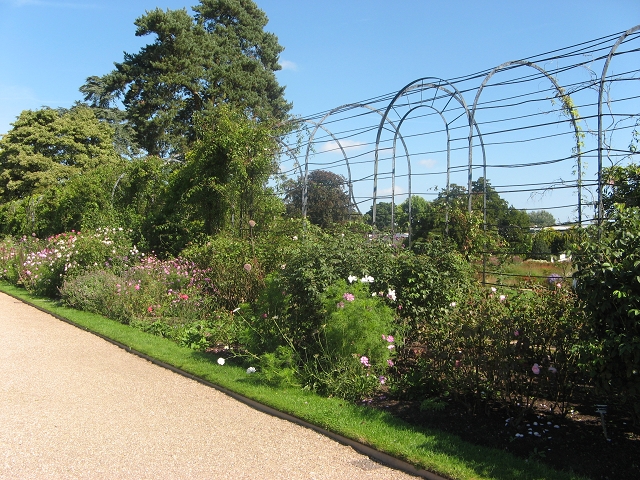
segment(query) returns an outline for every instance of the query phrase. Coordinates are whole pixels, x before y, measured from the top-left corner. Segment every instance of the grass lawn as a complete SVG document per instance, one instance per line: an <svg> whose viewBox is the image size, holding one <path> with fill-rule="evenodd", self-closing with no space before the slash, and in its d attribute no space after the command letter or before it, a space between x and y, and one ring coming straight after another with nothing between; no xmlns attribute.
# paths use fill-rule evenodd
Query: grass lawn
<svg viewBox="0 0 640 480"><path fill-rule="evenodd" d="M422 469L454 479L569 479L581 478L571 474L556 471L533 461L526 461L500 451L464 442L452 435L413 426L400 420L385 412L352 404L340 399L322 397L300 389L276 389L263 384L229 359L223 367L217 364L217 357L178 346L170 341L144 332L101 316L64 307L54 300L38 298L30 295L24 290L1 282L0 290L90 331L117 342L126 348L143 354L228 391L267 406L313 425L355 441Z"/></svg>

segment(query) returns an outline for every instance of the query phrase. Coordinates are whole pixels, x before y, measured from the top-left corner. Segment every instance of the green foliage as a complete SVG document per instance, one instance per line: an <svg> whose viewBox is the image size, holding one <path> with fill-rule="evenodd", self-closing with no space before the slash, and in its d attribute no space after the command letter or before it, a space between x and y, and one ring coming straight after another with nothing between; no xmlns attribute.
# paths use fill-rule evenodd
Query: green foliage
<svg viewBox="0 0 640 480"><path fill-rule="evenodd" d="M202 0L193 9L193 17L185 9L164 11L160 9L150 10L136 20L136 36L155 36L154 41L133 54L125 54L124 62L116 63L115 70L101 78L90 77L82 90L86 100L96 107L107 108L117 97L122 96L128 122L136 133L138 144L150 154L164 157L184 154L198 137L194 124L194 115L199 112L206 115L223 105L231 105L261 120L268 118L284 119L291 106L283 98L284 89L278 83L274 73L279 70L278 57L282 50L275 35L264 31L268 19L252 0Z"/></svg>
<svg viewBox="0 0 640 480"><path fill-rule="evenodd" d="M403 252L396 258L396 266L393 277L389 279L389 283L396 291L400 308L399 313L404 326L409 329L408 333L416 342L422 342L421 333L425 328L429 328L430 323L439 316L443 309L452 302L461 300L475 284L471 265L448 244L437 240L427 243L419 244L417 253Z"/></svg>
<svg viewBox="0 0 640 480"><path fill-rule="evenodd" d="M162 233L162 218L161 213L167 201L169 181L171 174L176 168L177 162L168 162L158 157L146 156L148 157L136 158L127 163L114 181L109 190L119 223L129 226L132 231L132 237L141 249L148 251L152 250L151 244L161 252L165 251L165 245L170 244L170 239L165 238Z"/></svg>
<svg viewBox="0 0 640 480"><path fill-rule="evenodd" d="M365 355L372 364L384 365L390 357L389 345L394 346L392 342L381 341L381 336L392 336L396 329L394 322L394 310L384 303L379 295L375 292L373 297L366 283L360 282L354 278L352 283L348 285L346 281L340 280L331 285L322 295L325 315L325 322L320 333L321 339L327 355L345 358L355 355L359 358Z"/></svg>
<svg viewBox="0 0 640 480"><path fill-rule="evenodd" d="M283 346L279 346L272 352L263 353L259 358L259 371L256 375L259 379L272 386L283 387L297 387L301 386L299 378L298 367L298 359L294 350L289 347Z"/></svg>
<svg viewBox="0 0 640 480"><path fill-rule="evenodd" d="M254 301L263 287L264 275L259 262L254 258L250 242L231 238L223 234L212 237L205 237L203 244L193 244L182 252L182 257L205 269L218 299L220 306L228 311L234 310L242 304Z"/></svg>
<svg viewBox="0 0 640 480"><path fill-rule="evenodd" d="M632 163L624 167L620 166L614 166L603 169L602 177L606 187L603 193L603 204L605 211L609 214L614 213L616 203L621 203L628 207L640 207L640 165Z"/></svg>
<svg viewBox="0 0 640 480"><path fill-rule="evenodd" d="M531 226L540 228L545 227L552 226L556 224L556 220L554 216L550 212L543 210L533 211L528 213L529 221Z"/></svg>
<svg viewBox="0 0 640 480"><path fill-rule="evenodd" d="M553 406L565 414L576 385L584 381L585 375L581 368L584 358L580 356L577 346L589 335L584 330L584 316L569 288L554 284L548 287L532 285L528 291L502 291L495 289L471 289L462 301L450 303L437 318L425 325L422 334L422 344L413 348L417 358L415 369L407 387L424 394L451 394L457 400L468 405L473 410L488 401L496 401L508 405L515 413L521 413L532 407L537 400L545 397Z"/></svg>
<svg viewBox="0 0 640 480"><path fill-rule="evenodd" d="M634 408L636 419L640 418L640 233L640 210L636 208L627 208L618 203L607 221L599 228L594 226L588 230L588 234L573 254L577 271L574 275L577 293L589 312L589 328L591 337L585 348L593 353L592 371L600 387L609 392L618 393Z"/></svg>
<svg viewBox="0 0 640 480"><path fill-rule="evenodd" d="M36 111L27 110L22 112L14 124L12 130L0 139L0 201L5 202L45 193L48 188L59 186L75 176L111 162L117 162L119 158L113 147L113 132L109 126L98 121L91 109L79 105L69 110L44 108Z"/></svg>
<svg viewBox="0 0 640 480"><path fill-rule="evenodd" d="M282 204L267 185L269 178L276 170L275 156L278 148L276 138L278 131L267 122L260 122L247 118L244 114L222 105L211 116L199 123L198 132L200 137L186 156L186 162L173 173L169 181L168 196L156 230L168 239L163 247L175 255L186 245L204 235L211 235L224 231L232 232L239 236L248 229L249 220L262 224L282 213Z"/></svg>
<svg viewBox="0 0 640 480"><path fill-rule="evenodd" d="M314 170L307 176L307 192L306 215L311 223L326 228L333 224L346 222L349 218L352 211L349 193L346 188L347 181L343 176L324 170ZM303 176L295 181L287 181L284 186L287 215L298 217L302 215L303 211L304 188L305 182Z"/></svg>
<svg viewBox="0 0 640 480"><path fill-rule="evenodd" d="M94 228L114 220L115 213L110 195L111 189L120 173L125 167L125 163L116 153L112 143L113 135L111 128L97 119L90 108L78 106L68 110L55 110L47 108L36 111L23 111L13 128L0 142L0 202L0 231L5 234L18 235L35 233L43 237L66 231Z"/></svg>
<svg viewBox="0 0 640 480"><path fill-rule="evenodd" d="M315 389L329 395L352 399L359 399L371 394L385 382L390 359L396 348L395 338L391 333L396 333L394 322L394 311L376 292L373 297L368 285L351 276L352 283L348 285L345 280L340 280L331 285L322 296L325 320L316 336L320 349L306 367L305 371Z"/></svg>

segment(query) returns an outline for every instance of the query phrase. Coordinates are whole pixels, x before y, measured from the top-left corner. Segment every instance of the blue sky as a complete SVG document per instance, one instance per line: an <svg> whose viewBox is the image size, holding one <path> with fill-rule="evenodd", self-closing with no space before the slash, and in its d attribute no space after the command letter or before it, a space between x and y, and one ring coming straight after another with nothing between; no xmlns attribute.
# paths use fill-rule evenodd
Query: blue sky
<svg viewBox="0 0 640 480"><path fill-rule="evenodd" d="M259 0L258 5L269 17L268 30L277 35L285 50L281 56L284 68L278 75L296 114L303 116L394 91L417 78L428 76L451 78L490 68L504 62L625 30L640 23L640 3L636 0L610 0L606 4L590 0L572 1L449 1L327 0L316 2L293 0ZM193 0L0 0L0 133L5 133L22 110L43 107L68 107L81 98L78 89L89 75L102 75L113 69L113 63L123 59L123 52L135 52L150 39L134 37L134 19L153 8L188 9L197 3Z"/></svg>
<svg viewBox="0 0 640 480"><path fill-rule="evenodd" d="M279 82L286 87L286 98L294 104L293 114L306 116L344 104L363 100L396 91L417 78L430 76L448 79L492 68L506 61L518 59L626 30L640 23L640 4L639 0L579 1L508 1L486 0L482 2L427 0L325 0L321 2L295 0L258 0L257 4L270 17L267 30L277 35L285 50L281 56L283 70L278 73ZM105 74L112 70L114 62L122 61L124 52L135 53L152 38L135 38L134 20L148 10L189 8L198 2L191 0L0 0L0 134L5 133L22 110L48 107L68 107L81 98L78 89L88 76Z"/></svg>

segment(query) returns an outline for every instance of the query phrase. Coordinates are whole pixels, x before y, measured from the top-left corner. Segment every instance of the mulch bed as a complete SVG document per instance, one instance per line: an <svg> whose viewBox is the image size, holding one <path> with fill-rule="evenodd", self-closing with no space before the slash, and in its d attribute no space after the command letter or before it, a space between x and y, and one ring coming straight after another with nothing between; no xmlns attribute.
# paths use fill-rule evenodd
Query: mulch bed
<svg viewBox="0 0 640 480"><path fill-rule="evenodd" d="M571 471L595 480L605 480L640 479L640 427L634 426L631 419L622 415L614 408L608 407L605 417L607 440L604 433L600 415L593 404L572 405L569 413L565 416L551 414L547 405L542 401L531 413L520 418L512 418L502 408L486 406L481 412L473 413L463 406L451 400L446 401L446 406L439 410L420 410L420 401L400 401L381 395L365 402L374 408L383 409L412 424L448 432L469 442L504 450L526 460L535 460L549 465L559 470Z"/></svg>

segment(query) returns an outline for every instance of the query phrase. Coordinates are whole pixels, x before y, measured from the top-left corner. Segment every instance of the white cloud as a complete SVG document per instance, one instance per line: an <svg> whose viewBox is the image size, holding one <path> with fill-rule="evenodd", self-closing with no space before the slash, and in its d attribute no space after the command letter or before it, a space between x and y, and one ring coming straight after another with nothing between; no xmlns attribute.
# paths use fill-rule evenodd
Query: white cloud
<svg viewBox="0 0 640 480"><path fill-rule="evenodd" d="M349 150L351 151L359 149L365 146L365 144L361 142L350 140L344 139L339 142L333 141L327 142L321 145L318 150L319 153L326 152L336 152L340 153L340 145L346 152Z"/></svg>
<svg viewBox="0 0 640 480"><path fill-rule="evenodd" d="M281 66L282 70L286 70L297 71L297 64L291 61L285 60L280 60L279 65Z"/></svg>
<svg viewBox="0 0 640 480"><path fill-rule="evenodd" d="M392 194L392 188L391 187L387 188L378 190L378 197L390 197ZM407 194L406 189L399 185L395 185L395 196Z"/></svg>
<svg viewBox="0 0 640 480"><path fill-rule="evenodd" d="M438 163L437 160L431 159L425 159L419 161L419 165L426 167L427 169L431 169L435 167L437 164Z"/></svg>

